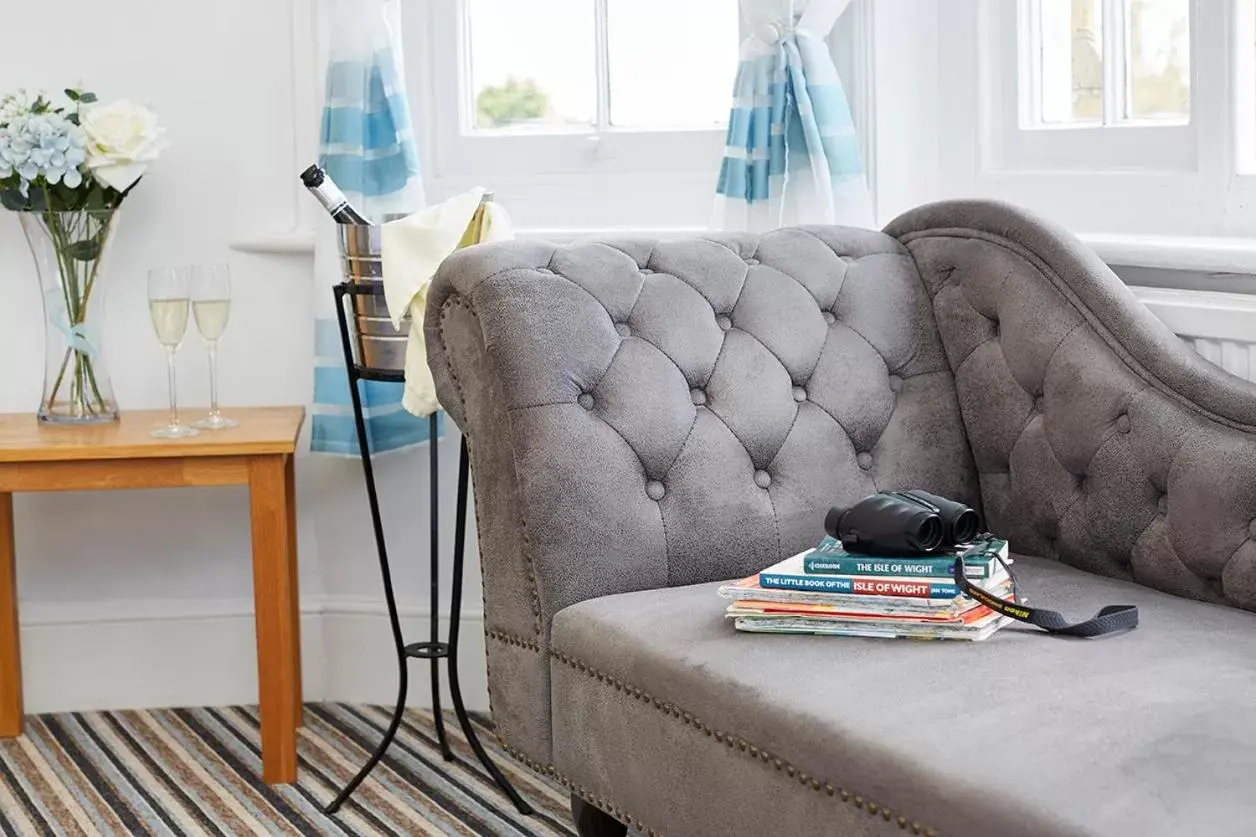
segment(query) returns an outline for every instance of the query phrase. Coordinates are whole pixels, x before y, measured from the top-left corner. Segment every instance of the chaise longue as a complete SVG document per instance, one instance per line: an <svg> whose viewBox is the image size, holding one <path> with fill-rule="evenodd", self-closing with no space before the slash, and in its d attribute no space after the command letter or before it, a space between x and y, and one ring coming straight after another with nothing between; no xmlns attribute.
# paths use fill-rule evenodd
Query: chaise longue
<svg viewBox="0 0 1256 837"><path fill-rule="evenodd" d="M522 240L468 248L445 261L432 287L424 330L440 400L470 444L484 593L492 720L511 755L569 787L580 834L1018 837L1256 835L1256 402L1256 387L1202 360L1142 306L1101 261L1068 233L1010 205L974 201L931 204L906 213L881 232L821 226L660 242L635 238L558 245ZM738 634L727 621L715 587L816 544L826 510L886 488L921 488L980 507L992 531L1010 540L1022 594L1079 620L1110 603L1138 605L1139 628L1099 640L1064 639L1016 625L978 643Z"/></svg>

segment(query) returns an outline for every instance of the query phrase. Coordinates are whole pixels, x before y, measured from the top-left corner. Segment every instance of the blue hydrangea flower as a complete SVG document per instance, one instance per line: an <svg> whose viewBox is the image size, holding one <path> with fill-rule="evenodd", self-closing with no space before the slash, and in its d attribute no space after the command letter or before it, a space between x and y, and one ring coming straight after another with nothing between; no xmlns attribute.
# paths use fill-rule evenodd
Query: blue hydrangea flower
<svg viewBox="0 0 1256 837"><path fill-rule="evenodd" d="M0 125L0 179L9 178L15 171L19 176L21 194L27 195L31 184L41 176L48 185L62 183L71 188L76 188L84 182L80 167L85 163L87 138L82 128L73 124L61 114L48 112L38 114L24 113L13 117L4 125Z"/></svg>

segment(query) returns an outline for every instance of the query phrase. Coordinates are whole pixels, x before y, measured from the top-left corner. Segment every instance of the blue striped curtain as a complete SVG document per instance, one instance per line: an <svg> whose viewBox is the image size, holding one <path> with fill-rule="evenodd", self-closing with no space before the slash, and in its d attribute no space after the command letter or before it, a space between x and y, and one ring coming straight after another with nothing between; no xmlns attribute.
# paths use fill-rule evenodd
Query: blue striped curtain
<svg viewBox="0 0 1256 837"><path fill-rule="evenodd" d="M325 47L325 94L321 120L319 163L364 216L377 223L389 215L414 213L424 206L419 156L405 90L400 36L398 0L325 0L322 8L329 40ZM318 452L358 455L358 443L331 286L342 279L337 257L335 224L322 218L316 246L314 403L311 409L311 449ZM401 407L403 383L360 381L359 389L365 413L369 450L376 453L413 446L429 439L429 420L413 416Z"/></svg>
<svg viewBox="0 0 1256 837"><path fill-rule="evenodd" d="M717 187L715 227L725 229L762 230L797 223L846 224L871 228L874 221L858 137L849 104L825 39L851 0L742 0L742 13L755 34L744 43L734 86L734 100Z"/></svg>

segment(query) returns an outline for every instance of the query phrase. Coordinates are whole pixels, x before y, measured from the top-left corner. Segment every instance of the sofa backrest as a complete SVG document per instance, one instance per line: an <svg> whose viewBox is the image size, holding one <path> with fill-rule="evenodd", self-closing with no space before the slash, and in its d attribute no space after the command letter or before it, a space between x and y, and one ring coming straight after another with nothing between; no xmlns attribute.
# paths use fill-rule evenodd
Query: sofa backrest
<svg viewBox="0 0 1256 837"><path fill-rule="evenodd" d="M898 241L880 233L844 228L790 228L767 233L670 242L638 240L554 245L520 241L479 246L453 255L439 270L428 305L428 350L442 403L471 441L489 629L544 642L552 614L572 603L597 596L744 576L817 542L828 506L853 502L879 489L917 486L977 504L977 481L948 363L935 326L930 301L912 258Z"/></svg>
<svg viewBox="0 0 1256 837"><path fill-rule="evenodd" d="M988 524L1022 554L1037 555L1188 598L1256 610L1256 386L1205 360L1146 308L1098 256L1067 231L1016 206L980 201L950 201L916 208L892 222L886 230L907 247L921 272L952 368L977 470Z"/></svg>

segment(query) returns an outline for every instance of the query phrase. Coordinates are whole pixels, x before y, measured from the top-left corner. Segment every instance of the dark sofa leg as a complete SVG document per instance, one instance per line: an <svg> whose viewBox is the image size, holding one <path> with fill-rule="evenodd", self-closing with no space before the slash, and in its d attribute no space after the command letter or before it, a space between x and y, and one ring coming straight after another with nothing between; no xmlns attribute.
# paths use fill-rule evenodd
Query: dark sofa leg
<svg viewBox="0 0 1256 837"><path fill-rule="evenodd" d="M576 795L572 793L571 800L571 808L574 822L580 837L624 837L627 831L627 826L614 819L602 811Z"/></svg>

